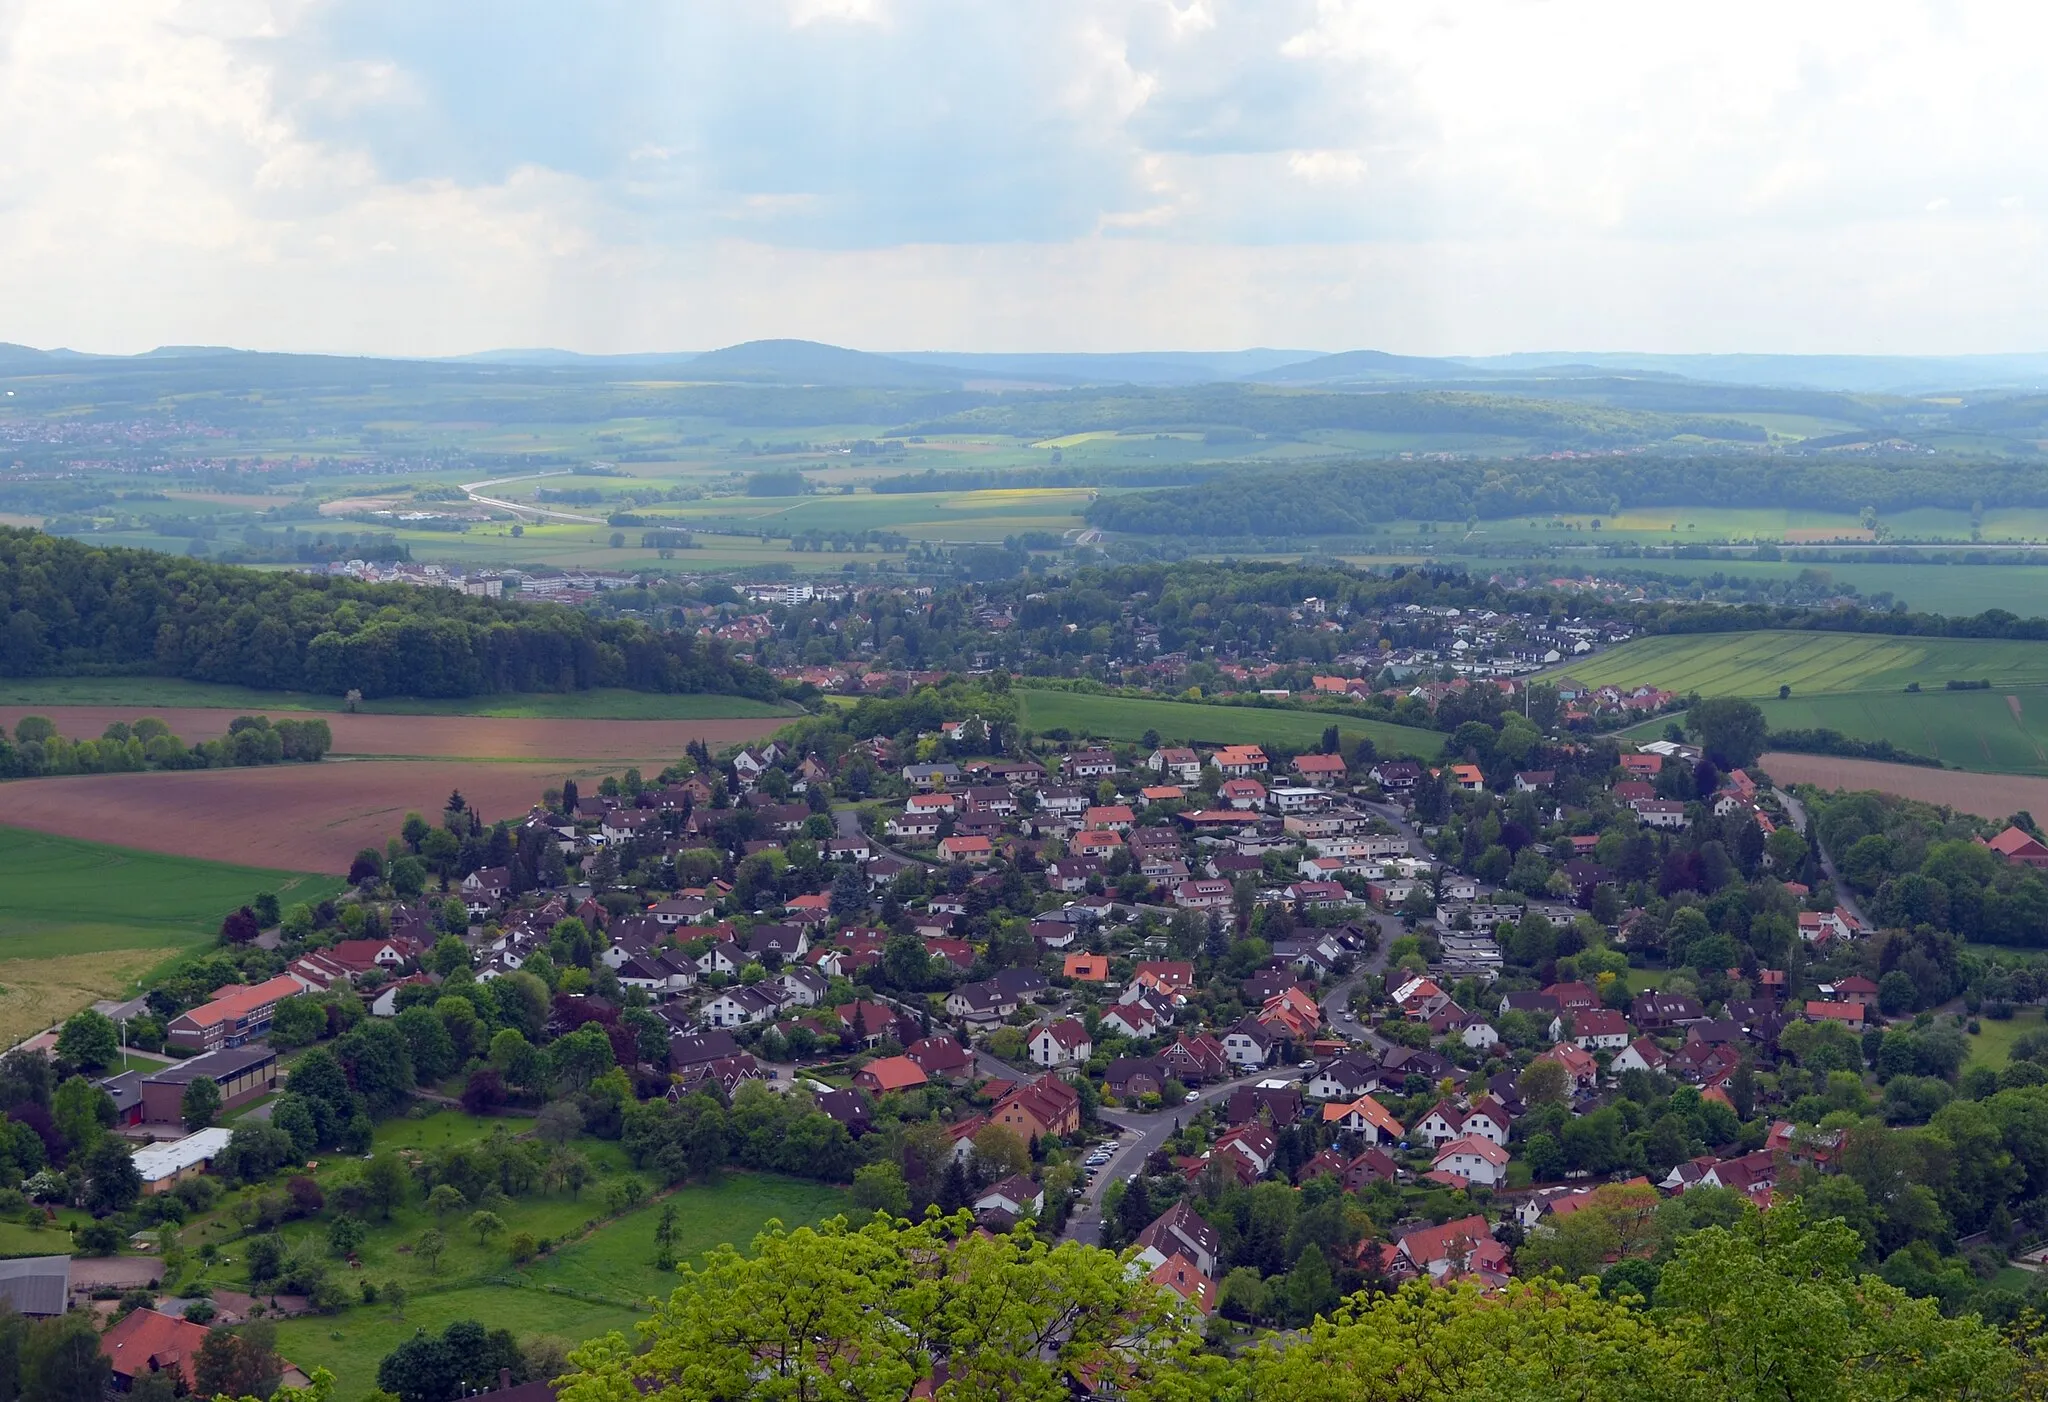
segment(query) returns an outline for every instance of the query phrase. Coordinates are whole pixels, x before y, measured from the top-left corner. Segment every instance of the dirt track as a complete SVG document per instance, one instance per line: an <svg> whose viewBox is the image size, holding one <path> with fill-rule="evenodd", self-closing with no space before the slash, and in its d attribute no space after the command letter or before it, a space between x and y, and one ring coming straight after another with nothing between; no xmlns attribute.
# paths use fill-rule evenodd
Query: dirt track
<svg viewBox="0 0 2048 1402"><path fill-rule="evenodd" d="M456 789L488 820L522 817L548 787L558 787L564 778L594 779L617 766L442 761L330 760L317 764L293 764L253 768L45 778L10 782L0 788L5 824L84 839L180 855L291 870L341 874L357 851L395 835L408 810L435 818Z"/></svg>
<svg viewBox="0 0 2048 1402"><path fill-rule="evenodd" d="M671 762L682 756L689 740L701 738L714 749L767 736L787 723L787 718L704 720L597 720L274 712L271 719L325 719L334 734L334 754L408 756L456 759L570 759ZM36 707L0 706L0 725L11 731L22 715L48 716L69 739L97 738L114 722L131 722L144 714L161 718L187 744L218 738L243 710L109 706Z"/></svg>
<svg viewBox="0 0 2048 1402"><path fill-rule="evenodd" d="M1876 790L1949 807L1988 818L2001 819L2021 810L2048 815L2048 777L1988 774L1785 752L1771 752L1760 757L1759 766L1780 783L1810 783L1829 789Z"/></svg>

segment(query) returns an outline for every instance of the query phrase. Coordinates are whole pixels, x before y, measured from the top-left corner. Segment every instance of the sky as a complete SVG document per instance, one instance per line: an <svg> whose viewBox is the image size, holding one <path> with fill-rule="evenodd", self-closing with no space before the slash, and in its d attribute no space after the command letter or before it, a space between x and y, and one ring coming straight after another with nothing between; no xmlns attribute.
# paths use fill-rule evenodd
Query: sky
<svg viewBox="0 0 2048 1402"><path fill-rule="evenodd" d="M0 340L120 353L173 343L414 356L545 345L595 353L701 349L763 337L799 337L880 350L1122 351L1263 346L1451 355L1537 350L1951 353L2048 350L2048 6L1963 0L1247 0L186 0L0 0Z"/></svg>

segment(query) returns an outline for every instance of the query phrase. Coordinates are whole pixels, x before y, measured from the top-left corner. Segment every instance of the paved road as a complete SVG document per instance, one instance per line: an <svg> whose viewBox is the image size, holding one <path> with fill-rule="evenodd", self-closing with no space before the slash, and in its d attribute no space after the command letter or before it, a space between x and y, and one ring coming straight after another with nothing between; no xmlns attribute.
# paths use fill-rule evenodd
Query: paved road
<svg viewBox="0 0 2048 1402"><path fill-rule="evenodd" d="M1263 1079L1288 1076L1289 1070L1273 1067L1199 1090L1197 1101L1162 1107L1158 1112L1101 1111L1098 1118L1121 1131L1116 1150L1100 1169L1093 1183L1083 1188L1076 1200L1064 1231L1067 1236L1089 1245L1101 1245L1101 1199L1109 1184L1133 1173L1182 1125L1203 1107L1226 1097L1236 1089Z"/></svg>
<svg viewBox="0 0 2048 1402"><path fill-rule="evenodd" d="M515 515L548 518L582 524L606 525L604 518L551 510L481 495L477 489L538 478L571 475L564 472L549 472L497 478L459 485L472 502L502 509Z"/></svg>
<svg viewBox="0 0 2048 1402"><path fill-rule="evenodd" d="M1854 894L1839 878L1832 859L1822 845L1819 850L1822 870L1834 890L1836 902L1859 922L1867 930L1874 928L1865 918ZM1773 792L1784 806L1795 829L1803 835L1807 833L1808 816L1799 800L1788 791L1774 788Z"/></svg>

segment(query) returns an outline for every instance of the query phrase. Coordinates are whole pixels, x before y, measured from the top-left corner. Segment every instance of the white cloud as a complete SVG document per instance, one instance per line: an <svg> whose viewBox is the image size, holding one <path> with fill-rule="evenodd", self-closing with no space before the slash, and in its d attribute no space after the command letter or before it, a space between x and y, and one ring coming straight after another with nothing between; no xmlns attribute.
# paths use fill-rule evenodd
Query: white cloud
<svg viewBox="0 0 2048 1402"><path fill-rule="evenodd" d="M390 33L336 37L349 4L141 1L87 11L59 0L17 0L0 12L0 261L0 339L127 350L178 340L422 354L548 342L593 350L680 348L773 334L963 349L1282 344L1473 352L1531 348L1965 350L2037 349L2048 308L2048 172L2013 134L2048 129L2048 85L2038 81L2048 12L1963 0L1726 0L1712 7L1498 0L1054 0L1027 7L957 0L799 0L765 13L745 0L708 0L647 30L634 10L572 26L560 84L504 82L518 131L471 114L493 68L450 33L437 52ZM435 123L455 151L481 130L494 156L456 169L416 136Z"/></svg>
<svg viewBox="0 0 2048 1402"><path fill-rule="evenodd" d="M881 0L790 0L789 8L791 28L798 28L829 21L871 24L882 24L885 19Z"/></svg>
<svg viewBox="0 0 2048 1402"><path fill-rule="evenodd" d="M1357 152L1320 150L1291 152L1286 160L1290 173L1311 184L1354 184L1367 173L1366 161Z"/></svg>

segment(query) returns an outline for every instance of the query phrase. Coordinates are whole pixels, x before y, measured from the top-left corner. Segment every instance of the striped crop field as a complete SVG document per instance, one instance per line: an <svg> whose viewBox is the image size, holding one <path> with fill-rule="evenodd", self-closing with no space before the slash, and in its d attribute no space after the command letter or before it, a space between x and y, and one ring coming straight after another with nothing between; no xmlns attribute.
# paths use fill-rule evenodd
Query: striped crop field
<svg viewBox="0 0 2048 1402"><path fill-rule="evenodd" d="M1777 697L1781 686L1791 686L1793 697L1872 692L1900 692L1916 681L1924 691L1941 691L1948 681L1989 681L1993 689L2048 686L2048 642L1909 637L1805 631L1757 631L1740 633L1646 637L1567 666L1560 672L1588 685L1651 686L1704 696Z"/></svg>

